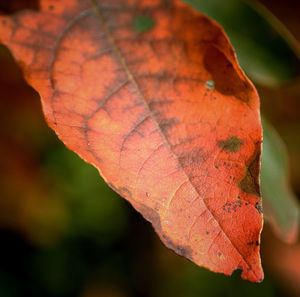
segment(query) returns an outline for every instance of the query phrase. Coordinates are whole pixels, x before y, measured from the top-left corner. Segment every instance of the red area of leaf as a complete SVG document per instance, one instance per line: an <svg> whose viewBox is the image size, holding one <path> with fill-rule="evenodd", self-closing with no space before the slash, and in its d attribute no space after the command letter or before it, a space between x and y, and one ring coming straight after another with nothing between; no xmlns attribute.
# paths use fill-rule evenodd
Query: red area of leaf
<svg viewBox="0 0 300 297"><path fill-rule="evenodd" d="M262 137L257 92L239 67L233 49L223 31L214 21L178 1L134 1L116 0L112 1L42 0L40 12L22 12L11 18L3 16L0 20L0 38L11 50L22 66L27 80L41 95L44 112L48 122L63 142L85 160L98 168L101 174L111 187L127 200L151 222L163 242L170 248L199 265L215 271L230 274L237 269L241 269L243 278L252 281L261 281L263 277L259 254L260 234L262 226L261 202L258 181L261 141ZM142 30L136 30L136 22L146 18L152 22Z"/></svg>

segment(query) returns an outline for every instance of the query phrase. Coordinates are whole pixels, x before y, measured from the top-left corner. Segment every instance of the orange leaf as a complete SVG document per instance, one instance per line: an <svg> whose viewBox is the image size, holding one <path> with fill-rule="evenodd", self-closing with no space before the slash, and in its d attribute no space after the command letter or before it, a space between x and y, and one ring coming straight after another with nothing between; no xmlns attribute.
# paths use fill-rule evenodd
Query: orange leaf
<svg viewBox="0 0 300 297"><path fill-rule="evenodd" d="M223 31L214 21L178 1L151 0L102 0L96 1L63 0L41 0L41 13L25 11L11 18L3 16L0 20L0 35L2 40L11 50L22 66L28 82L40 93L44 112L48 122L63 142L85 160L97 167L111 187L130 202L152 224L163 242L170 248L199 265L215 271L230 274L236 269L241 269L243 278L252 281L261 281L263 277L259 254L260 234L262 227L261 203L258 179L262 136L259 114L259 99L255 89L239 67L233 49Z"/></svg>

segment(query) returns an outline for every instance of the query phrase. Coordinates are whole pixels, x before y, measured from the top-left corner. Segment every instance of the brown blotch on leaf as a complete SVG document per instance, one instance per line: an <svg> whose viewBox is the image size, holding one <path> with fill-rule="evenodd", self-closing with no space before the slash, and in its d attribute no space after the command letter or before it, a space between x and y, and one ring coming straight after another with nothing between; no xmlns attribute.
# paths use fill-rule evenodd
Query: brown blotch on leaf
<svg viewBox="0 0 300 297"><path fill-rule="evenodd" d="M240 148L243 143L243 141L239 138L236 136L232 136L228 138L229 139L218 141L217 143L220 148L226 151L231 152L235 152L239 151Z"/></svg>
<svg viewBox="0 0 300 297"><path fill-rule="evenodd" d="M260 214L264 213L263 212L263 208L262 204L257 202L255 205L255 207Z"/></svg>
<svg viewBox="0 0 300 297"><path fill-rule="evenodd" d="M208 157L207 154L206 155L200 147L199 149L197 149L183 153L179 156L179 161L182 167L186 167L191 166L195 164L199 165L200 164L207 160Z"/></svg>
<svg viewBox="0 0 300 297"><path fill-rule="evenodd" d="M234 200L236 201L227 202L223 205L222 209L226 212L228 213L235 212L240 208L242 207L243 203L241 200Z"/></svg>
<svg viewBox="0 0 300 297"><path fill-rule="evenodd" d="M162 130L163 133L168 134L169 130L170 129L179 124L180 123L179 119L178 119L174 117L175 118L164 119L166 120L161 121L159 125L161 130Z"/></svg>
<svg viewBox="0 0 300 297"><path fill-rule="evenodd" d="M163 235L162 238L163 241L167 247L173 250L179 255L187 258L191 260L192 260L192 250L190 247L181 245L175 243L169 238L165 235Z"/></svg>
<svg viewBox="0 0 300 297"><path fill-rule="evenodd" d="M208 46L204 56L204 66L211 76L214 83L214 89L227 96L233 96L242 101L247 103L252 94L252 90L248 83L244 79L237 71L234 67L231 61L217 48L213 46Z"/></svg>
<svg viewBox="0 0 300 297"><path fill-rule="evenodd" d="M247 245L252 246L256 246L256 247L260 245L259 241L255 240L257 241L251 241L247 243Z"/></svg>
<svg viewBox="0 0 300 297"><path fill-rule="evenodd" d="M246 172L244 178L239 182L239 186L241 190L247 193L253 194L259 197L260 197L259 175L260 165L260 154L261 156L260 149L260 143L259 145L259 149L256 150L253 156L248 163L247 167L246 168Z"/></svg>

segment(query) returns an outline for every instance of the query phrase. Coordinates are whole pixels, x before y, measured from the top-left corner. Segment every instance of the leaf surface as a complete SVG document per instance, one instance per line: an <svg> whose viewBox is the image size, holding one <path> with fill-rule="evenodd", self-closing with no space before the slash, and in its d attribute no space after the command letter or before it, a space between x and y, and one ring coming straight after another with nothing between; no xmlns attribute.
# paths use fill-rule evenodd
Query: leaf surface
<svg viewBox="0 0 300 297"><path fill-rule="evenodd" d="M90 1L66 0L62 1L41 0L41 12L24 11L11 17L0 17L0 38L11 50L23 68L27 80L40 94L46 119L62 141L85 160L98 168L102 176L112 188L131 203L154 227L163 242L170 248L201 266L230 275L235 269L241 269L243 278L252 281L261 281L263 277L259 254L260 234L262 227L261 201L258 182L262 134L259 113L259 100L256 90L239 67L232 47L220 26L207 17L178 1L148 0L137 1L113 0Z"/></svg>

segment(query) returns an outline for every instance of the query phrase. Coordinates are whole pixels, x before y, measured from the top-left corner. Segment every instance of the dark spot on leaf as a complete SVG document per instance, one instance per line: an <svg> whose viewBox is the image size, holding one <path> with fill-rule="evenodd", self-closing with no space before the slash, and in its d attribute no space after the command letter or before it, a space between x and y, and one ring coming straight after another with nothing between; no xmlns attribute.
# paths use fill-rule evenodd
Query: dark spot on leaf
<svg viewBox="0 0 300 297"><path fill-rule="evenodd" d="M236 212L238 208L242 207L243 203L241 200L234 200L236 201L227 202L223 205L222 209L226 212L228 213L235 212Z"/></svg>
<svg viewBox="0 0 300 297"><path fill-rule="evenodd" d="M191 260L192 260L192 250L190 247L186 246L184 246L176 244L170 239L165 235L162 236L163 240L163 241L167 247L173 250L179 255L187 258Z"/></svg>
<svg viewBox="0 0 300 297"><path fill-rule="evenodd" d="M262 204L257 202L255 205L255 207L261 215L262 212L263 214L263 208Z"/></svg>
<svg viewBox="0 0 300 297"><path fill-rule="evenodd" d="M143 33L148 31L153 28L155 24L153 19L149 16L143 15L145 16L137 16L133 21L133 27L135 31L139 33Z"/></svg>
<svg viewBox="0 0 300 297"><path fill-rule="evenodd" d="M237 152L240 148L243 143L243 141L237 137L236 136L232 136L225 140L218 141L218 146L226 151L231 152Z"/></svg>
<svg viewBox="0 0 300 297"><path fill-rule="evenodd" d="M248 246L252 246L256 247L260 245L259 241L257 240L253 241L251 241L247 243Z"/></svg>
<svg viewBox="0 0 300 297"><path fill-rule="evenodd" d="M239 185L240 189L246 193L254 194L255 195L260 197L259 177L260 163L260 143L259 146L248 163L245 174L243 178L239 183Z"/></svg>
<svg viewBox="0 0 300 297"><path fill-rule="evenodd" d="M204 153L203 152L201 148L197 149L194 149L196 150L186 152L179 155L179 163L180 163L182 167L186 167L194 165L198 165L202 163L207 160L208 156Z"/></svg>
<svg viewBox="0 0 300 297"><path fill-rule="evenodd" d="M178 119L174 117L174 118L165 119L160 122L159 125L162 131L162 132L167 134L169 129L170 129L175 126L179 124L179 120Z"/></svg>

